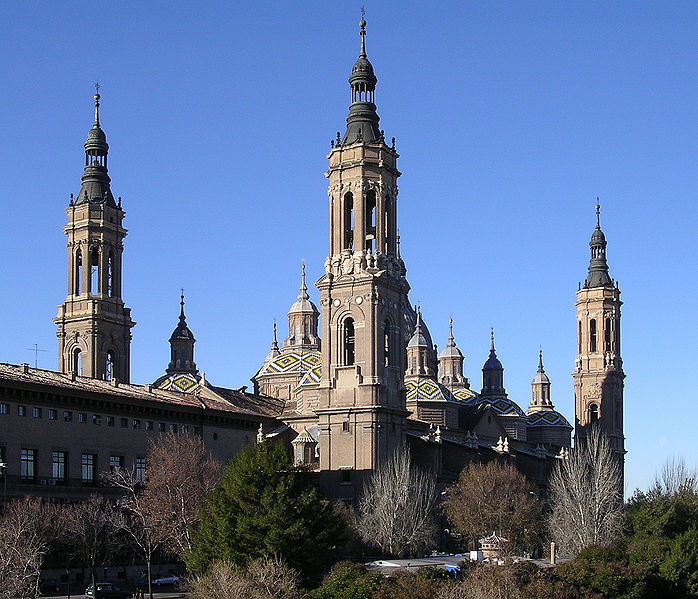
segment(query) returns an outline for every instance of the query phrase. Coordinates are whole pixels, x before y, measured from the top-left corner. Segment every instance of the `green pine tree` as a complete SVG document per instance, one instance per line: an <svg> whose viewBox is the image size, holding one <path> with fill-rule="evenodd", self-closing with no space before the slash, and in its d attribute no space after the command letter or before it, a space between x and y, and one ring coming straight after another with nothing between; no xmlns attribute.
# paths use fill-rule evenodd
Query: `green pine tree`
<svg viewBox="0 0 698 599"><path fill-rule="evenodd" d="M236 564L244 564L251 560L264 556L280 555L293 567L299 570L307 580L319 580L325 569L335 561L337 550L344 542L347 525L343 514L321 495L308 472L299 467L294 467L289 454L280 444L262 443L243 450L229 464L221 484L208 498L208 512L202 515L201 525L194 538L193 548L187 560L188 569L195 574L203 574L214 560L223 560Z"/></svg>

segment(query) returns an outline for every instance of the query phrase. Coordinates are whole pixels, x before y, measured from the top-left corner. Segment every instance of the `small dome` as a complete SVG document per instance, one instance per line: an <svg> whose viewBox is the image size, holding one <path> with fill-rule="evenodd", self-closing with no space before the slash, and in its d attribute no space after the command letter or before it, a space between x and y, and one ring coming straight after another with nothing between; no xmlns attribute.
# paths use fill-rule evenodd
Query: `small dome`
<svg viewBox="0 0 698 599"><path fill-rule="evenodd" d="M462 353L457 347L453 335L453 320L451 317L449 320L449 334L448 341L446 346L439 356L439 358L464 358Z"/></svg>
<svg viewBox="0 0 698 599"><path fill-rule="evenodd" d="M95 125L90 130L87 136L87 140L85 145L90 145L94 144L105 145L106 143L106 135L103 130L99 126Z"/></svg>
<svg viewBox="0 0 698 599"><path fill-rule="evenodd" d="M427 330L425 335L426 326L423 328L421 317L421 312L418 308L417 313L417 319L414 333L407 345L408 348L422 347L431 348L431 339Z"/></svg>
<svg viewBox="0 0 698 599"><path fill-rule="evenodd" d="M310 299L307 289L305 277L305 263L302 266L302 281L299 294L296 301L292 305L288 313L288 314L297 313L305 313L320 314L314 303Z"/></svg>
<svg viewBox="0 0 698 599"><path fill-rule="evenodd" d="M537 372L532 382L532 384L550 384L550 380L545 372L539 372L541 371Z"/></svg>
<svg viewBox="0 0 698 599"><path fill-rule="evenodd" d="M497 357L493 348L490 352L489 357L483 366L483 370L500 370L504 368L501 363Z"/></svg>
<svg viewBox="0 0 698 599"><path fill-rule="evenodd" d="M592 234L590 241L590 245L596 245L605 244L606 240L605 236L603 232L600 228L596 228Z"/></svg>

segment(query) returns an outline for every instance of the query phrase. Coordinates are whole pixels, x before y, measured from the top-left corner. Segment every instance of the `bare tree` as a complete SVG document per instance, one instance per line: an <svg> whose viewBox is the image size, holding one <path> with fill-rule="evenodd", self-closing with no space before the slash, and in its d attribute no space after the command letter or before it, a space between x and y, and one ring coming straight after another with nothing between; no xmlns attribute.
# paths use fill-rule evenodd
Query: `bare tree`
<svg viewBox="0 0 698 599"><path fill-rule="evenodd" d="M549 528L552 538L557 544L561 555L576 555L584 548L591 545L609 545L616 541L622 532L624 512L621 490L621 474L619 459L614 455L607 438L596 425L585 438L576 444L567 459L560 460L554 469L549 483L551 510Z"/></svg>
<svg viewBox="0 0 698 599"><path fill-rule="evenodd" d="M92 584L96 584L96 566L106 563L115 548L116 538L114 533L126 527L123 514L113 506L103 496L91 495L86 501L66 507L64 513L65 529L68 543L76 557L82 558L90 568Z"/></svg>
<svg viewBox="0 0 698 599"><path fill-rule="evenodd" d="M648 492L652 496L668 496L672 497L687 492L698 493L698 472L696 468L690 469L686 466L685 460L680 457L675 456L666 460L656 476L654 483Z"/></svg>
<svg viewBox="0 0 698 599"><path fill-rule="evenodd" d="M363 540L377 545L385 552L394 556L411 556L418 555L434 543L437 529L434 511L436 499L436 485L434 477L412 464L409 450L398 450L367 482L358 505L357 531Z"/></svg>
<svg viewBox="0 0 698 599"><path fill-rule="evenodd" d="M149 504L144 498L142 482L134 470L120 468L104 475L104 479L111 485L121 490L123 494L120 503L124 517L121 523L122 530L131 538L140 555L145 560L149 596L152 599L152 560L154 552L167 541L170 536L163 522L162 516L157 510L153 510Z"/></svg>
<svg viewBox="0 0 698 599"><path fill-rule="evenodd" d="M59 515L59 507L45 503L40 500L27 498L9 503L0 521L0 599L21 599L37 596L40 570L45 556L53 540L60 535L61 519Z"/></svg>
<svg viewBox="0 0 698 599"><path fill-rule="evenodd" d="M241 599L301 599L302 595L299 574L278 557L265 557L252 561L245 569L225 562L214 562L206 575L195 578L192 583L191 599L229 599L233 597Z"/></svg>
<svg viewBox="0 0 698 599"><path fill-rule="evenodd" d="M461 473L457 482L447 489L444 504L444 508L449 520L458 532L473 543L496 530L515 545L520 543L537 541L541 526L542 502L538 500L534 487L513 465L496 461L492 461L485 464L471 463Z"/></svg>
<svg viewBox="0 0 698 599"><path fill-rule="evenodd" d="M483 564L468 570L463 580L456 583L443 586L436 595L436 599L520 599L524 596L510 568Z"/></svg>
<svg viewBox="0 0 698 599"><path fill-rule="evenodd" d="M182 558L191 550L192 542L191 536L199 522L200 508L206 504L206 497L220 481L222 469L220 463L213 459L206 450L203 441L200 437L169 433L151 442L146 461L148 465L142 498L143 503L151 513L157 515L156 521L162 528L161 535L166 541L167 547Z"/></svg>

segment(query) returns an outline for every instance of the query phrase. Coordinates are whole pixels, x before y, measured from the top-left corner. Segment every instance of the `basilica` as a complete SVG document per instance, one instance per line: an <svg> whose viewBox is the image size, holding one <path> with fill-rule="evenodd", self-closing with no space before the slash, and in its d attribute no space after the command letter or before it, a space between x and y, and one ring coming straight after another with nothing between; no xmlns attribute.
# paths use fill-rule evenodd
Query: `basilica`
<svg viewBox="0 0 698 599"><path fill-rule="evenodd" d="M169 340L171 359L162 376L145 386L130 384L130 341L134 322L121 294L125 213L120 199L113 196L107 168L108 144L100 122L100 95L95 95L94 123L87 136L81 188L67 206L67 296L55 319L59 349L58 372L0 364L0 462L15 494L55 494L61 488L64 497L79 497L82 487L96 484L95 473L115 465L142 466L147 440L164 431L199 435L218 458L226 460L247 444L273 438L287 445L297 461L315 471L328 495L351 503L358 495L363 481L395 452L409 449L414 460L445 481L452 480L471 461L503 460L514 464L543 489L553 464L569 455L573 426L554 407L541 351L531 385L531 400L525 409L508 397L492 331L489 354L482 368L482 381L470 381L463 375L464 358L455 341L452 320L447 345L439 352L418 307L412 304L398 233L398 152L379 125L376 103L377 78L366 51L366 21L360 23L360 51L349 77L350 102L345 131L331 143L327 173L330 235L323 276L315 283L319 296L316 305L311 298L303 264L299 291L288 312L288 335L279 343L275 326L270 350L252 377L253 390L218 387L199 372L194 357L195 337L186 320L183 295L178 322ZM587 278L577 291L577 357L574 365L575 435L581 439L591 426L598 423L621 461L624 454L623 417L623 374L620 352L620 289L610 276L598 205Z"/></svg>

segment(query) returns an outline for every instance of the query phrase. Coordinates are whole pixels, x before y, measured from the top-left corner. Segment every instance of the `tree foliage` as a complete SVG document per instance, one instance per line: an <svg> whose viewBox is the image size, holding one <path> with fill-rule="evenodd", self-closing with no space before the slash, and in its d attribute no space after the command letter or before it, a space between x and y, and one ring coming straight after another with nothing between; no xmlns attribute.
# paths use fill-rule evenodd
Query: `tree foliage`
<svg viewBox="0 0 698 599"><path fill-rule="evenodd" d="M203 513L200 527L193 539L192 551L187 555L187 565L194 574L203 574L214 561L222 560L235 564L243 564L258 557L278 555L307 577L318 577L326 567L334 562L336 552L345 537L346 522L335 507L322 497L307 473L302 468L293 466L290 456L280 444L263 443L244 449L229 463L220 485L208 496L208 512Z"/></svg>
<svg viewBox="0 0 698 599"><path fill-rule="evenodd" d="M367 482L358 505L357 529L362 539L378 546L386 553L392 556L418 556L434 545L437 529L434 511L436 496L436 484L434 476L429 474L412 464L409 451L395 451L392 457L373 474Z"/></svg>
<svg viewBox="0 0 698 599"><path fill-rule="evenodd" d="M558 461L549 481L551 511L549 522L550 533L561 555L576 555L586 547L594 545L610 545L621 539L624 514L621 490L621 473L618 459L613 453L607 439L596 426L584 440L577 444L570 453L569 458Z"/></svg>
<svg viewBox="0 0 698 599"><path fill-rule="evenodd" d="M474 542L495 530L515 544L535 542L541 529L541 518L542 502L538 501L534 488L513 465L493 461L485 464L471 463L461 473L457 482L447 489L444 507L448 518L454 527L468 539Z"/></svg>

